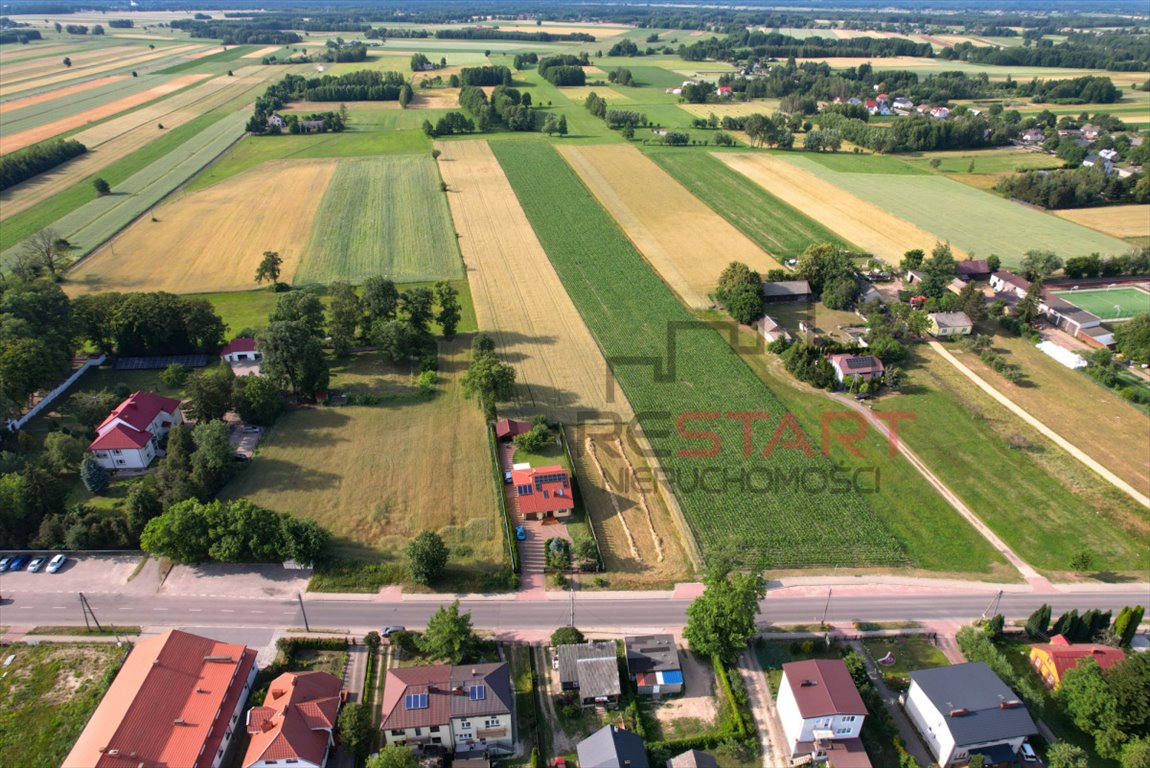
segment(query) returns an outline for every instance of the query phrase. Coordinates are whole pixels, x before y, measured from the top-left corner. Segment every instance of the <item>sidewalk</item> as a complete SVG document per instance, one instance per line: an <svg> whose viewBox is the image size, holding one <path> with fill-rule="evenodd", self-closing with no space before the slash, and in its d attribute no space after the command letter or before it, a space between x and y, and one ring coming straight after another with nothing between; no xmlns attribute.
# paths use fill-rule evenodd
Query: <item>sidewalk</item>
<svg viewBox="0 0 1150 768"><path fill-rule="evenodd" d="M786 741L777 718L766 677L753 650L749 649L742 652L739 658L739 671L743 679L753 714L761 752L763 768L773 768L789 764L786 746Z"/></svg>

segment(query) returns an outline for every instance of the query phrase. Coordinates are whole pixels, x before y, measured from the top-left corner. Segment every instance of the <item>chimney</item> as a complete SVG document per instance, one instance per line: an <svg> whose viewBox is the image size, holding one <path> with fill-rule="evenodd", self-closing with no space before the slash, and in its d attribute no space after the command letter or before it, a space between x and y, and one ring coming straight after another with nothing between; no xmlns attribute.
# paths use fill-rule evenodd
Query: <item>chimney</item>
<svg viewBox="0 0 1150 768"><path fill-rule="evenodd" d="M949 711L948 715L951 717L960 717L969 714L969 710L965 708L957 708Z"/></svg>
<svg viewBox="0 0 1150 768"><path fill-rule="evenodd" d="M1016 699L1015 700L1011 700L1000 702L1000 709L1012 709L1017 708L1022 706L1022 702Z"/></svg>

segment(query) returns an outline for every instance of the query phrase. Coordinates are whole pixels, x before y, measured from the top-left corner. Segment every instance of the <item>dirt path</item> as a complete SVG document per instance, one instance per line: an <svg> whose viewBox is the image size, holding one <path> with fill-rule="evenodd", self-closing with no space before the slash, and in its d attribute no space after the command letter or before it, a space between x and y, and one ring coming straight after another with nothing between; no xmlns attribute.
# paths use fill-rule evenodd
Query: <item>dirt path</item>
<svg viewBox="0 0 1150 768"><path fill-rule="evenodd" d="M849 646L863 658L869 675L895 722L909 754L914 757L919 765L932 765L936 764L897 700L897 696L887 687L873 660L867 652L861 641L850 641Z"/></svg>
<svg viewBox="0 0 1150 768"><path fill-rule="evenodd" d="M1145 507L1150 507L1150 497L1139 491L1023 409L968 368L938 342L932 340L929 345L942 357L981 389L1024 421L1085 465Z"/></svg>
<svg viewBox="0 0 1150 768"><path fill-rule="evenodd" d="M738 667L744 681L754 718L761 751L763 768L772 768L789 764L788 750L785 745L786 741L776 715L765 675L753 651L748 649L740 655Z"/></svg>

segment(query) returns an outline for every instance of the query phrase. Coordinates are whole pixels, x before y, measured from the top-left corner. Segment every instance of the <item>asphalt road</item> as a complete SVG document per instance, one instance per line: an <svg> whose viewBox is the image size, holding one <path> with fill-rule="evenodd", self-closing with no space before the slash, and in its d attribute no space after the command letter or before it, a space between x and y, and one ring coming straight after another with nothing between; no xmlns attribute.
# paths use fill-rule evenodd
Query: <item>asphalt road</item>
<svg viewBox="0 0 1150 768"><path fill-rule="evenodd" d="M87 597L101 623L149 626L194 626L272 628L304 627L300 604L293 600L232 599L217 597L191 597L91 594ZM826 619L830 622L917 620L921 621L970 621L979 617L989 604L993 594L974 592L970 593L914 593L832 597ZM430 614L444 601L410 599L396 602L332 600L311 597L304 602L311 628L355 630L396 624L422 628ZM647 628L674 628L683 626L689 599L629 598L616 599L575 599L575 624L585 629L628 631ZM479 599L463 601L462 606L472 613L474 627L501 632L550 629L570 623L571 604L567 601L528 601ZM6 598L0 609L0 624L15 626L84 624L78 598L66 594L21 592ZM1148 595L1134 588L1130 591L1062 594L1007 593L998 608L1009 619L1024 618L1043 602L1051 602L1055 615L1069 608L1115 610L1133 603L1146 603ZM760 623L782 624L818 622L827 604L827 596L807 593L804 597L770 593L763 602Z"/></svg>

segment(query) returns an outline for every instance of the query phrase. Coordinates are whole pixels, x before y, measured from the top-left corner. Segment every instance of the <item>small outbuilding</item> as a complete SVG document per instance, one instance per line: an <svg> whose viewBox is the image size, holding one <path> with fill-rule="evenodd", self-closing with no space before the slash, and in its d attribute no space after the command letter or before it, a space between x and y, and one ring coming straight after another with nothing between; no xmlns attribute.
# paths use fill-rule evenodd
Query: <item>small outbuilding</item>
<svg viewBox="0 0 1150 768"><path fill-rule="evenodd" d="M616 704L622 692L617 660L617 647L614 641L598 642L590 641L586 643L562 645L557 648L561 688L565 691L578 690L581 706L594 706L598 704Z"/></svg>
<svg viewBox="0 0 1150 768"><path fill-rule="evenodd" d="M636 682L638 695L648 695L677 694L683 691L684 681L676 643L673 636L669 634L629 636L624 639L628 674L630 679Z"/></svg>
<svg viewBox="0 0 1150 768"><path fill-rule="evenodd" d="M496 421L495 428L497 440L500 442L508 442L512 440L517 436L531 431L532 427L531 423L523 421L519 421L505 418Z"/></svg>
<svg viewBox="0 0 1150 768"><path fill-rule="evenodd" d="M965 312L958 311L954 312L937 312L928 314L931 335L942 338L943 337L970 335L973 329L973 323Z"/></svg>
<svg viewBox="0 0 1150 768"><path fill-rule="evenodd" d="M989 263L985 260L980 260L971 259L956 262L956 273L958 277L964 280L984 280L988 279L991 273Z"/></svg>
<svg viewBox="0 0 1150 768"><path fill-rule="evenodd" d="M784 281L766 282L762 283L762 292L765 303L809 302L812 298L812 292L808 280L788 280Z"/></svg>
<svg viewBox="0 0 1150 768"><path fill-rule="evenodd" d="M717 760L709 754L698 750L692 749L668 760L666 764L667 768L719 768Z"/></svg>
<svg viewBox="0 0 1150 768"><path fill-rule="evenodd" d="M230 364L242 362L252 362L260 360L261 355L255 338L235 338L221 349L220 356L224 361Z"/></svg>

